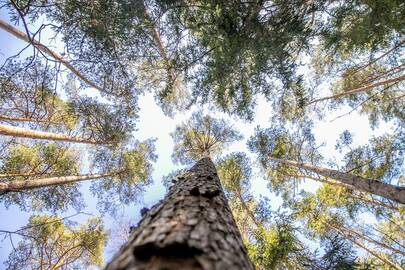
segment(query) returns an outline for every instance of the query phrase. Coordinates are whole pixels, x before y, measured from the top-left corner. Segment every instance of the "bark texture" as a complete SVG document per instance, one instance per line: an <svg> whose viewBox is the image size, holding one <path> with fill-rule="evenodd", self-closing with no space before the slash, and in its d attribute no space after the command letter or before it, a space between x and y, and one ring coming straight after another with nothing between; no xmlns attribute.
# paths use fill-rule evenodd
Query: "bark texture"
<svg viewBox="0 0 405 270"><path fill-rule="evenodd" d="M223 191L213 163L209 158L203 158L186 173L178 178L163 201L151 208L144 216L126 244L106 267L107 270L117 269L146 270L158 270L162 269L171 270L190 269L197 270L214 270L235 269L254 270L253 265L250 261Z"/></svg>

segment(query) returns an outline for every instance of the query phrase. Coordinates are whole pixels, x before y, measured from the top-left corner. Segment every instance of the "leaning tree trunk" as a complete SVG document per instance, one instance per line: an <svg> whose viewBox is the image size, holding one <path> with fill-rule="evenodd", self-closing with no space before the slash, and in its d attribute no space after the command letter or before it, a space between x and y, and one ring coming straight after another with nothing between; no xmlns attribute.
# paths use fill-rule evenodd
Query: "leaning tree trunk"
<svg viewBox="0 0 405 270"><path fill-rule="evenodd" d="M0 195L9 192L16 192L31 189L47 187L51 186L67 184L82 181L98 179L115 175L120 172L112 172L101 174L88 174L84 175L64 176L44 178L33 179L27 180L19 180L4 182L0 182Z"/></svg>
<svg viewBox="0 0 405 270"><path fill-rule="evenodd" d="M165 269L170 270L189 269L196 270L227 269L239 269L254 270L253 266L242 243L242 239L232 215L218 178L214 164L209 158L204 158L199 161L187 172L178 178L170 189L168 194L163 200L148 211L135 229L127 243L105 268L109 270L116 269L146 269L150 270Z"/></svg>
<svg viewBox="0 0 405 270"><path fill-rule="evenodd" d="M353 175L348 173L339 172L339 171L322 167L317 166L307 163L299 162L290 160L286 160L272 157L269 157L271 160L287 165L302 169L311 171L322 176L341 182L345 185L352 186L354 190L359 190L374 194L388 199L394 201L405 204L405 188L385 183L375 180Z"/></svg>
<svg viewBox="0 0 405 270"><path fill-rule="evenodd" d="M0 115L0 120L6 120L18 122L26 122L43 123L59 125L63 125L61 124L63 123L50 120L44 119L29 118L21 117L16 117L4 115Z"/></svg>
<svg viewBox="0 0 405 270"><path fill-rule="evenodd" d="M405 80L405 75L401 75L401 76L393 78L378 82L354 89L349 90L344 92L329 96L321 98L316 99L309 102L305 105L309 105L322 101L332 99L336 99L345 96L359 93L368 91L377 87L388 84L393 83L399 82Z"/></svg>
<svg viewBox="0 0 405 270"><path fill-rule="evenodd" d="M386 258L375 251L367 247L368 246L359 241L354 238L352 234L347 233L340 228L336 226L334 226L328 223L324 223L325 225L338 233L345 238L366 251L376 258L380 260L390 266L394 269L401 270L403 270L403 268L387 258Z"/></svg>
<svg viewBox="0 0 405 270"><path fill-rule="evenodd" d="M390 205L381 201L380 201L373 199L367 198L367 194L364 192L356 190L353 186L328 178L321 179L310 175L300 174L301 175L291 174L284 174L287 176L298 178L306 178L314 180L322 183L345 188L349 190L356 191L360 194L348 193L345 195L355 200L360 200L367 203L375 205L380 207L384 207L395 211L399 211L399 208L393 205Z"/></svg>
<svg viewBox="0 0 405 270"><path fill-rule="evenodd" d="M57 133L40 131L33 130L0 124L0 135L27 138L43 140L60 141L79 143L99 145L108 144L108 142L97 141L83 138L79 137L74 137L67 135Z"/></svg>
<svg viewBox="0 0 405 270"><path fill-rule="evenodd" d="M89 79L78 70L74 67L62 56L34 39L30 39L27 34L22 32L16 28L4 21L0 19L0 28L4 30L18 38L26 42L32 44L36 48L42 52L50 56L62 64L79 78L88 85L102 92L105 90Z"/></svg>

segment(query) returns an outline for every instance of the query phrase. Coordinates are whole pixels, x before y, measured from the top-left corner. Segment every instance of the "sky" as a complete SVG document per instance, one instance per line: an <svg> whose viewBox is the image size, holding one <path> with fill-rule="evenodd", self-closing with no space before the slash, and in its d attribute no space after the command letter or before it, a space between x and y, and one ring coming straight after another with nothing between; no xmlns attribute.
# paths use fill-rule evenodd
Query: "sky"
<svg viewBox="0 0 405 270"><path fill-rule="evenodd" d="M132 224L136 224L140 217L140 209L145 206L149 208L164 197L165 191L161 181L162 177L180 167L172 162L171 158L173 143L170 133L174 131L176 125L188 119L194 111L201 108L192 107L189 111L177 115L173 118L165 116L160 108L156 105L153 95L149 93L139 97L139 117L136 131L133 136L140 141L153 137L157 139L155 146L157 151L158 158L155 163L152 177L153 183L146 190L140 203L124 207L120 212L124 219L130 220ZM326 157L332 159L340 159L334 148L339 135L345 130L351 131L354 135L354 145L365 144L372 135L382 134L390 128L389 124L382 124L379 129L371 132L367 118L355 112L332 121L331 120L344 113L350 111L349 107L344 107L339 111L334 113L321 121L316 121L314 132L318 146L325 142L325 146L320 149L321 153ZM263 98L259 98L255 110L255 118L253 122L247 123L228 116L222 113L213 113L204 107L203 111L214 117L227 119L243 135L244 139L231 145L225 154L237 151L246 152L251 159L255 174L251 182L251 192L258 199L260 195L270 197L272 209L277 209L281 203L281 199L272 194L267 187L267 181L261 176L259 171L256 167L257 163L254 156L247 149L246 142L253 134L256 126L268 127L272 112L271 105ZM1 203L0 208L0 230L16 230L26 224L31 213L21 212L18 207L12 206L7 209ZM9 34L0 29L0 65L6 57L13 54L26 45ZM87 207L82 212L97 214L96 201L88 190L89 183L80 183ZM7 258L12 248L9 239L0 239L0 269L4 269L3 263ZM103 218L108 229L113 229L117 224L117 220L105 215ZM300 187L312 192L319 184L312 181L307 181ZM75 217L71 219L79 222L89 218L84 214ZM111 250L107 247L104 258L108 261L112 254ZM8 15L0 9L0 16L2 20L8 20ZM60 213L61 218L76 213L70 210L64 213ZM59 52L57 44L53 44L52 48ZM18 237L13 237L14 244L18 242ZM328 94L329 89L324 89L323 94ZM26 50L28 54L33 50ZM42 42L47 44L43 37Z"/></svg>

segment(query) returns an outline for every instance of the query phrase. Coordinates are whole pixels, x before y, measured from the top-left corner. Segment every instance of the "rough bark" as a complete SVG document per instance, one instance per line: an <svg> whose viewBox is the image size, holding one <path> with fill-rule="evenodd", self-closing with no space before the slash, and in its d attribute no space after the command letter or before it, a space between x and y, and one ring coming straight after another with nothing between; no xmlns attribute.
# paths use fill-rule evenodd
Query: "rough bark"
<svg viewBox="0 0 405 270"><path fill-rule="evenodd" d="M163 200L148 211L133 232L128 242L106 267L107 270L118 269L124 269L139 270L144 269L153 270L164 269L168 270L189 269L197 270L226 269L239 269L254 270L253 265L250 261L224 194L214 165L208 157L202 159L186 173L179 177L169 191L168 195Z"/></svg>
<svg viewBox="0 0 405 270"><path fill-rule="evenodd" d="M41 178L37 179L27 180L21 180L5 182L0 182L0 194L8 192L18 191L38 188L52 186L57 185L61 185L81 181L98 179L111 176L117 174L117 172L109 172L111 173L97 174L92 174L80 175L57 177Z"/></svg>
<svg viewBox="0 0 405 270"><path fill-rule="evenodd" d="M271 160L285 164L291 166L311 171L322 176L336 180L352 187L357 190L363 191L377 195L388 199L394 201L405 204L405 188L385 183L375 180L349 174L330 169L317 166L311 164L281 159L270 157Z"/></svg>
<svg viewBox="0 0 405 270"><path fill-rule="evenodd" d="M319 102L326 100L340 98L340 97L359 93L368 91L376 87L392 83L401 82L399 81L405 80L405 75L404 75L390 79L378 82L354 89L350 90L337 94L317 99L314 100L307 103L306 105L310 105Z"/></svg>
<svg viewBox="0 0 405 270"><path fill-rule="evenodd" d="M95 83L90 80L74 67L65 59L59 54L51 50L47 47L34 39L31 40L25 33L17 29L11 25L0 19L0 28L4 30L18 38L26 42L32 44L36 48L42 52L50 56L61 63L74 74L88 85L98 90L103 92L105 90L99 86Z"/></svg>
<svg viewBox="0 0 405 270"><path fill-rule="evenodd" d="M80 137L74 137L62 134L32 130L28 129L15 127L6 125L0 124L0 135L27 138L44 140L61 141L80 143L100 145L103 144L108 144L107 142L103 142L92 140L85 139Z"/></svg>

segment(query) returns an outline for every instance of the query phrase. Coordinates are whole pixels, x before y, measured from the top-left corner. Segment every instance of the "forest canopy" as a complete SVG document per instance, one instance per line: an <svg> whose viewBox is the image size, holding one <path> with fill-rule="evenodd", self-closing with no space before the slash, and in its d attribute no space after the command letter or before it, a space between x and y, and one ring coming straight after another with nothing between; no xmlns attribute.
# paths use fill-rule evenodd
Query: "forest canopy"
<svg viewBox="0 0 405 270"><path fill-rule="evenodd" d="M190 167L208 158L213 161L225 200L250 260L256 269L405 269L405 166L404 162L405 140L405 4L398 0L317 0L229 1L207 0L119 0L0 0L0 172L0 214L5 218L0 224L2 266L8 269L72 269L103 268L142 224L158 214L149 209L167 202L184 180L190 178ZM217 194L193 188L195 194L208 197Z"/></svg>

